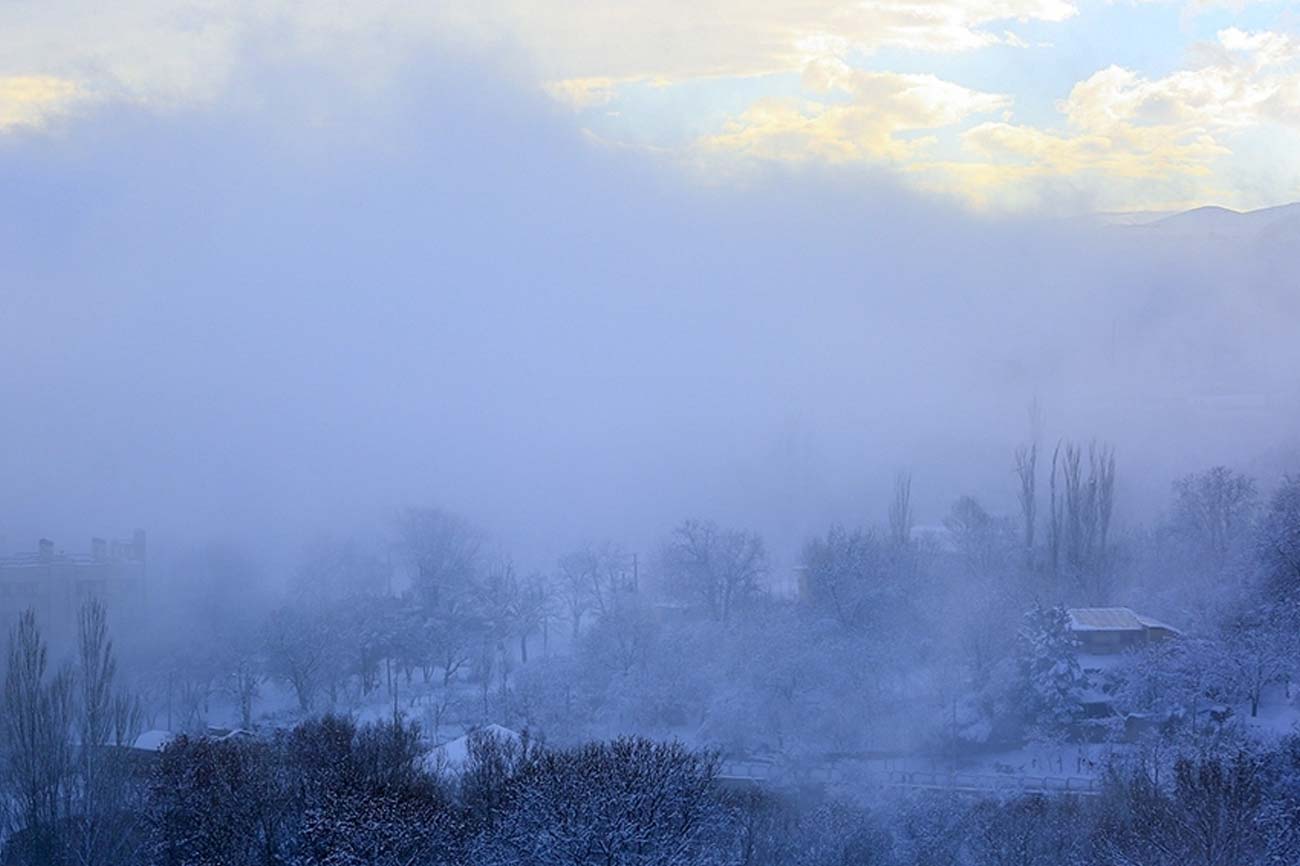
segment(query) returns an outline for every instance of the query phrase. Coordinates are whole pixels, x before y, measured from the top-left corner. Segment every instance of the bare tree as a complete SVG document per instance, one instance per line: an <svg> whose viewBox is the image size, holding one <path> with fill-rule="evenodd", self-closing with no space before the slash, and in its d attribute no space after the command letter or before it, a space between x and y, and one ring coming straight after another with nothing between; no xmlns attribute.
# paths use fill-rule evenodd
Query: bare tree
<svg viewBox="0 0 1300 866"><path fill-rule="evenodd" d="M482 580L475 585L473 603L491 639L500 645L514 632L521 591L521 585L515 573L513 561L504 556L487 568Z"/></svg>
<svg viewBox="0 0 1300 866"><path fill-rule="evenodd" d="M1049 479L1048 561L1049 569L1053 579L1059 575L1063 516L1063 505L1058 493L1058 466L1062 444L1059 440L1053 451Z"/></svg>
<svg viewBox="0 0 1300 866"><path fill-rule="evenodd" d="M321 686L327 663L327 644L330 639L310 612L287 608L273 612L268 620L264 637L268 670L293 689L301 712L310 712L317 692Z"/></svg>
<svg viewBox="0 0 1300 866"><path fill-rule="evenodd" d="M1037 469L1038 449L1037 442L1027 446L1020 446L1015 453L1015 471L1018 482L1017 495L1021 518L1021 536L1026 566L1032 568L1037 518Z"/></svg>
<svg viewBox="0 0 1300 866"><path fill-rule="evenodd" d="M1288 612L1274 606L1260 608L1234 617L1225 624L1222 658L1228 672L1224 679L1249 701L1251 718L1257 717L1264 691L1270 684L1281 681L1294 671L1294 659L1300 648L1300 643L1295 634L1294 621L1289 621Z"/></svg>
<svg viewBox="0 0 1300 866"><path fill-rule="evenodd" d="M109 747L132 739L140 716L137 702L115 690L116 662L104 607L94 599L79 609L75 664L48 678L48 651L31 610L24 613L11 633L3 697L4 773L8 791L4 799L9 819L8 862L40 864L52 863L105 864L128 860L139 813L131 799L141 792L123 752Z"/></svg>
<svg viewBox="0 0 1300 866"><path fill-rule="evenodd" d="M1086 472L1083 448L1071 442L1059 442L1053 454L1050 482L1049 561L1053 574L1059 577L1063 570L1079 592L1093 602L1102 602L1106 593L1105 580L1109 546L1109 535L1114 503L1115 461L1113 447L1093 443L1087 448Z"/></svg>
<svg viewBox="0 0 1300 866"><path fill-rule="evenodd" d="M1216 466L1200 474L1193 474L1174 482L1174 529L1208 558L1209 563L1216 572L1224 567L1232 550L1248 528L1258 492L1254 481L1223 466Z"/></svg>
<svg viewBox="0 0 1300 866"><path fill-rule="evenodd" d="M433 663L442 670L442 684L444 689L448 688L459 672L472 660L484 627L465 601L454 604L437 613L427 621L426 626Z"/></svg>
<svg viewBox="0 0 1300 866"><path fill-rule="evenodd" d="M62 859L60 827L68 813L75 759L69 734L73 721L74 686L72 672L65 668L48 681L48 649L39 631L34 610L24 610L9 637L8 658L3 697L4 765L7 793L3 799L9 821L9 849L17 863L54 863Z"/></svg>
<svg viewBox="0 0 1300 866"><path fill-rule="evenodd" d="M111 773L111 768L103 765L108 754L104 747L108 744L113 726L113 681L116 671L116 663L108 633L105 609L96 599L81 606L78 616L78 664L76 676L79 705L79 747L78 766L81 797L81 831L77 838L79 859L83 862L97 862L96 852L103 847L106 841L100 838L106 831L100 795L110 793L112 780L102 777Z"/></svg>
<svg viewBox="0 0 1300 866"><path fill-rule="evenodd" d="M1089 445L1090 485L1095 491L1093 501L1096 512L1095 548L1093 552L1105 557L1109 544L1109 537L1114 505L1116 463L1113 446L1093 443Z"/></svg>
<svg viewBox="0 0 1300 866"><path fill-rule="evenodd" d="M1014 531L1007 520L995 517L986 511L977 500L969 496L962 496L953 506L949 514L944 520L944 524L964 562L968 572L974 577L987 579L1002 570L1009 555L1014 548Z"/></svg>
<svg viewBox="0 0 1300 866"><path fill-rule="evenodd" d="M1275 599L1300 599L1300 476L1288 475L1270 498L1261 520L1258 535L1258 550L1265 567L1271 591Z"/></svg>
<svg viewBox="0 0 1300 866"><path fill-rule="evenodd" d="M113 744L119 747L131 745L143 729L145 716L142 704L138 695L120 692L114 697L112 709L113 733Z"/></svg>
<svg viewBox="0 0 1300 866"><path fill-rule="evenodd" d="M893 494L888 515L890 538L895 548L902 548L910 545L913 520L911 504L911 490L912 482L911 473L901 472L895 477Z"/></svg>
<svg viewBox="0 0 1300 866"><path fill-rule="evenodd" d="M766 551L761 538L755 533L739 530L721 529L712 522L687 520L674 529L662 548L661 558L667 588L681 596L701 602L713 620L725 622L730 618L736 607L756 595L767 569Z"/></svg>
<svg viewBox="0 0 1300 866"><path fill-rule="evenodd" d="M574 637L579 636L583 617L590 613L600 617L609 616L615 611L622 596L633 589L633 558L618 544L611 542L586 545L561 557L558 562L556 583L561 601L572 624Z"/></svg>
<svg viewBox="0 0 1300 866"><path fill-rule="evenodd" d="M851 531L841 526L833 526L825 536L811 539L804 546L802 562L806 570L807 602L813 606L827 610L846 629L863 630L879 624L884 616L892 616L894 612L891 596L894 584L889 578L898 574L893 570L887 542L874 531L858 529Z"/></svg>
<svg viewBox="0 0 1300 866"><path fill-rule="evenodd" d="M118 749L109 748L116 738L119 744L130 736L132 699L115 690L117 663L107 624L107 612L99 600L90 600L79 609L77 666L75 670L78 743L76 790L79 796L73 854L78 862L86 865L117 862L132 840L138 812L130 807L132 768L126 756Z"/></svg>
<svg viewBox="0 0 1300 866"><path fill-rule="evenodd" d="M80 701L81 741L84 747L100 748L108 742L111 729L111 715L113 680L117 671L112 642L108 635L106 611L98 600L92 600L81 607L78 616L78 688Z"/></svg>
<svg viewBox="0 0 1300 866"><path fill-rule="evenodd" d="M592 609L591 583L589 562L583 550L561 556L557 564L556 582L559 597L565 609L572 628L572 635L575 639L580 635L583 619Z"/></svg>
<svg viewBox="0 0 1300 866"><path fill-rule="evenodd" d="M260 693L263 676L260 666L255 659L247 655L240 655L234 662L227 681L227 692L235 701L240 713L240 724L246 729L251 728L253 723L253 703Z"/></svg>
<svg viewBox="0 0 1300 866"><path fill-rule="evenodd" d="M541 575L534 575L522 584L516 597L515 622L516 635L519 641L520 659L523 664L528 662L528 638L540 629L545 634L547 621L550 617L553 598L551 588Z"/></svg>
<svg viewBox="0 0 1300 866"><path fill-rule="evenodd" d="M485 540L482 532L459 516L434 508L408 508L400 513L397 520L398 548L407 565L411 569L414 588L427 612L456 602L458 596L466 594L478 576Z"/></svg>

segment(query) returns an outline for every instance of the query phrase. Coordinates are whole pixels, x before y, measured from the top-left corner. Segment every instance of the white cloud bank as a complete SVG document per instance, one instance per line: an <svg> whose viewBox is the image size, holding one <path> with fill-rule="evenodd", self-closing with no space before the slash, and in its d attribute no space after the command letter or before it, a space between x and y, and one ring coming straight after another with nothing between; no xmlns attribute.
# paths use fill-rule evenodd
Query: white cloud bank
<svg viewBox="0 0 1300 866"><path fill-rule="evenodd" d="M757 95L682 154L690 162L806 161L889 164L922 185L992 205L1036 205L1061 194L1101 207L1168 207L1210 199L1246 205L1265 203L1234 187L1239 139L1277 130L1277 145L1252 144L1252 162L1277 168L1254 184L1286 197L1300 166L1290 154L1300 147L1300 57L1296 38L1279 32L1225 29L1214 42L1192 47L1183 68L1159 76L1105 63L1061 98L1058 124L1017 121L1015 92L992 92L925 72L863 68L870 56L886 49L926 57L998 46L1029 47L1012 29L1020 22L1066 24L1081 12L1072 0L663 0L659 2L464 0L442 3L257 0L126 0L113 4L74 2L5 4L0 22L0 131L34 128L107 103L128 103L156 110L257 101L266 63L313 67L363 94L378 95L430 55L450 49L488 57L579 111L614 104L630 82L740 81L774 73L801 74L805 83L799 96Z"/></svg>

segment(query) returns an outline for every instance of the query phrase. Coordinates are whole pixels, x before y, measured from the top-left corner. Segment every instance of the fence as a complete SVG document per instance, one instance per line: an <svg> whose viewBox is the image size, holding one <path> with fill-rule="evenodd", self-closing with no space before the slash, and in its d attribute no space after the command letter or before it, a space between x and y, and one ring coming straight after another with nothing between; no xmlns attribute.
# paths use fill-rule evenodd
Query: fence
<svg viewBox="0 0 1300 866"><path fill-rule="evenodd" d="M1076 776L1044 776L1021 774L989 774L948 771L902 770L870 770L856 766L830 762L795 768L768 761L736 759L723 761L718 778L720 783L730 786L763 785L838 785L904 789L949 791L959 793L1072 795L1091 796L1100 793L1100 783L1096 778Z"/></svg>

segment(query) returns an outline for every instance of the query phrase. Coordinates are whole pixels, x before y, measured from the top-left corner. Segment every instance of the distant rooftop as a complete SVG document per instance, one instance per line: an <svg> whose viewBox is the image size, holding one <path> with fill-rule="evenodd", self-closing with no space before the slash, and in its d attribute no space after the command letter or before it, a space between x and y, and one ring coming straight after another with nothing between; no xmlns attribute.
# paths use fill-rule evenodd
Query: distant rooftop
<svg viewBox="0 0 1300 866"><path fill-rule="evenodd" d="M1122 607L1112 608L1073 608L1068 610L1071 628L1077 631L1099 630L1110 631L1143 631L1145 627L1139 618L1131 609Z"/></svg>
<svg viewBox="0 0 1300 866"><path fill-rule="evenodd" d="M91 556L83 554L70 554L58 553L48 557L42 555L38 553L19 553L6 556L0 556L0 567L13 568L29 567L33 568L46 566L52 563L79 565L91 565L97 561Z"/></svg>
<svg viewBox="0 0 1300 866"><path fill-rule="evenodd" d="M1137 632L1155 628L1163 629L1177 633L1178 630L1158 620L1138 614L1126 607L1107 607L1105 608L1072 608L1067 611L1070 621L1071 629L1075 631L1132 631Z"/></svg>
<svg viewBox="0 0 1300 866"><path fill-rule="evenodd" d="M0 568L10 569L19 568L38 568L55 564L78 567L89 566L104 562L143 561L146 554L146 533L142 530L135 530L130 538L112 540L96 537L90 540L90 552L70 554L56 548L55 543L47 538L40 539L34 551L21 552L0 556Z"/></svg>

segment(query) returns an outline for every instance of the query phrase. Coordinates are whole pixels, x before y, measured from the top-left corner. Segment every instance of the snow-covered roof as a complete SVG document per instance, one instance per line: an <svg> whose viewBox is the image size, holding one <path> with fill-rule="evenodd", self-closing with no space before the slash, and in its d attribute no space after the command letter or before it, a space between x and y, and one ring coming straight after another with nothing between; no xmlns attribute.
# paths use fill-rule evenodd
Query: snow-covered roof
<svg viewBox="0 0 1300 866"><path fill-rule="evenodd" d="M1158 629L1167 630L1175 634L1182 635L1180 630L1166 623L1144 615L1138 614L1136 616L1144 627L1150 629Z"/></svg>
<svg viewBox="0 0 1300 866"><path fill-rule="evenodd" d="M1142 631L1146 628L1140 618L1129 608L1115 607L1113 608L1072 608L1067 611L1071 629L1075 631Z"/></svg>
<svg viewBox="0 0 1300 866"><path fill-rule="evenodd" d="M132 743L132 748L148 751L160 751L176 736L168 731L155 729L140 733Z"/></svg>
<svg viewBox="0 0 1300 866"><path fill-rule="evenodd" d="M1167 630L1175 634L1182 634L1179 630L1165 623L1150 617L1136 613L1127 607L1109 607L1107 608L1072 608L1067 610L1071 629L1077 632L1100 631L1110 632L1119 631L1144 631L1150 629L1158 629Z"/></svg>
<svg viewBox="0 0 1300 866"><path fill-rule="evenodd" d="M235 728L231 729L212 726L208 726L206 736L208 739L216 741L225 741L235 739L245 739L252 738L256 736L254 732L241 728Z"/></svg>
<svg viewBox="0 0 1300 866"><path fill-rule="evenodd" d="M472 737L489 735L517 743L521 742L521 734L497 724L490 724L471 731L465 735L437 746L429 752L425 759L426 766L432 769L459 772L463 770L469 758Z"/></svg>

